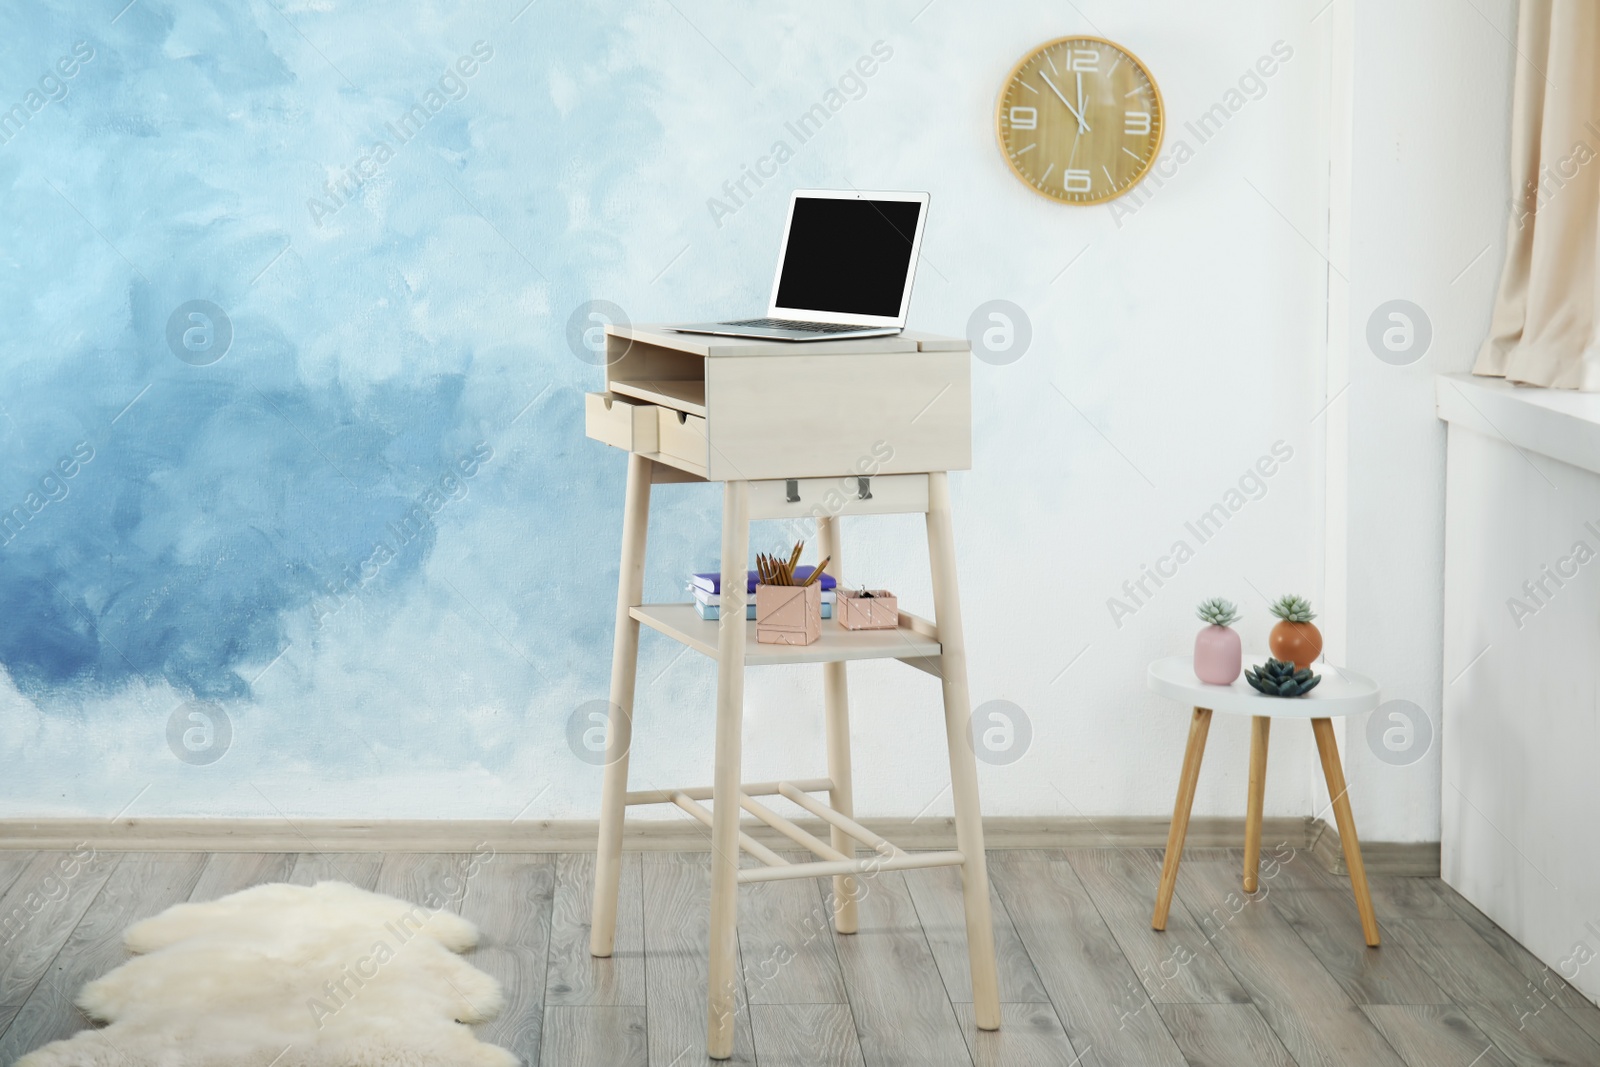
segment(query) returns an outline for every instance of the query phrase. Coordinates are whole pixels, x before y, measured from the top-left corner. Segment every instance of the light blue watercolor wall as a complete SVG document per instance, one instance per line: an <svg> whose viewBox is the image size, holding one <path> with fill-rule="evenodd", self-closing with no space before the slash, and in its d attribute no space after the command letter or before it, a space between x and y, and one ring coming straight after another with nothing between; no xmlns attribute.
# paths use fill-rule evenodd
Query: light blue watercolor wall
<svg viewBox="0 0 1600 1067"><path fill-rule="evenodd" d="M1035 752L987 783L991 811L1052 813L1078 809L1159 813L1169 787L1141 771L1148 735L1174 729L1136 683L1145 659L1185 639L1195 598L1315 581L1313 382L1304 354L1321 339L1324 266L1239 180L1247 173L1294 219L1325 213L1326 156L1315 124L1321 33L1292 5L1229 0L1235 33L1177 3L1084 5L1089 25L1028 5L633 3L411 3L117 0L8 6L0 16L0 190L0 507L12 520L0 536L0 817L86 815L593 817L599 773L568 750L569 713L606 693L622 479L621 457L582 437L583 395L600 377L568 344L569 317L589 299L615 300L636 322L761 310L790 187L927 188L935 205L912 315L917 326L959 334L979 302L1006 296L1033 315L1034 350L1011 368L975 365L977 471L956 481L976 699L1013 699L1035 719ZM992 141L993 94L1013 60L1050 36L1097 29L1140 45L1177 121L1204 111L1279 38L1301 57L1134 217L1065 208L1038 199L1008 175ZM894 771L860 790L863 808L910 814L942 804L942 734L928 717L938 689L885 664L858 670L858 744L895 749ZM640 781L706 778L712 678L700 658L647 639L641 664ZM1115 626L1105 602L1278 438L1291 440L1304 460L1139 616ZM751 685L749 766L798 774L821 767L816 680L778 671ZM715 562L719 495L706 487L669 487L656 495L648 594L677 599L682 575ZM920 524L846 525L851 573L900 587L912 608L929 608ZM207 765L175 756L168 727L193 700L221 707L232 729L225 756ZM194 300L222 308L232 339L219 359L195 320L173 314ZM774 178L725 192L781 140L792 153ZM784 124L820 102L838 105L824 130L803 143ZM1288 772L1271 802L1294 808L1304 779ZM878 45L873 76L845 78ZM1083 751L1126 755L1084 765Z"/></svg>

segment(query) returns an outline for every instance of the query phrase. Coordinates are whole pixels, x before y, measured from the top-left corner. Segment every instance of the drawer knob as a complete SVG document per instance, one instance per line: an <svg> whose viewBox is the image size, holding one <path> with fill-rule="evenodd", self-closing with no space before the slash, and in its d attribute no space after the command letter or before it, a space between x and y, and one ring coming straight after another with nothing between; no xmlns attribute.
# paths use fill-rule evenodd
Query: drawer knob
<svg viewBox="0 0 1600 1067"><path fill-rule="evenodd" d="M858 477L858 499L863 500L869 500L874 498L870 488L870 477Z"/></svg>
<svg viewBox="0 0 1600 1067"><path fill-rule="evenodd" d="M800 502L800 497L798 491L798 480L789 478L786 482L786 502L791 503L795 503Z"/></svg>

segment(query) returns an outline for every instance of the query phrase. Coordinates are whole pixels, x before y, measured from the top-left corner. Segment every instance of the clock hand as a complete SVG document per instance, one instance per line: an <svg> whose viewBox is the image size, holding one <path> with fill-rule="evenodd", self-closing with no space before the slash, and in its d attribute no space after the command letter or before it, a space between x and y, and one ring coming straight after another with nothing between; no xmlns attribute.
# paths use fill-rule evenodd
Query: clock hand
<svg viewBox="0 0 1600 1067"><path fill-rule="evenodd" d="M1077 114L1080 124L1080 132L1087 128L1083 120L1084 108L1083 85L1082 72L1076 73L1077 99L1078 105Z"/></svg>
<svg viewBox="0 0 1600 1067"><path fill-rule="evenodd" d="M1069 111L1078 121L1080 133L1089 132L1089 127L1085 122L1081 113L1081 109L1075 109L1073 105L1050 80L1041 70L1040 75L1045 83Z"/></svg>

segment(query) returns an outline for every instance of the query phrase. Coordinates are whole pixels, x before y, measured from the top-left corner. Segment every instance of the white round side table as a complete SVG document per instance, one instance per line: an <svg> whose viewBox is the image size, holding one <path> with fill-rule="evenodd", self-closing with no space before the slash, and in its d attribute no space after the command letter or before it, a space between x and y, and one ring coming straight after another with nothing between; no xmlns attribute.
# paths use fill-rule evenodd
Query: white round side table
<svg viewBox="0 0 1600 1067"><path fill-rule="evenodd" d="M1202 683L1194 674L1191 656L1173 656L1150 663L1147 684L1154 692L1194 708L1152 922L1153 929L1164 930L1174 890L1212 711L1251 716L1252 724L1243 884L1246 893L1257 889L1266 760L1271 722L1274 718L1309 719L1315 737L1367 946L1378 947L1379 935L1331 718L1365 713L1379 706L1381 691L1371 678L1321 662L1312 667L1323 678L1316 688L1298 698L1269 697L1252 688L1242 676L1229 685ZM1267 655L1245 655L1246 666L1265 663Z"/></svg>

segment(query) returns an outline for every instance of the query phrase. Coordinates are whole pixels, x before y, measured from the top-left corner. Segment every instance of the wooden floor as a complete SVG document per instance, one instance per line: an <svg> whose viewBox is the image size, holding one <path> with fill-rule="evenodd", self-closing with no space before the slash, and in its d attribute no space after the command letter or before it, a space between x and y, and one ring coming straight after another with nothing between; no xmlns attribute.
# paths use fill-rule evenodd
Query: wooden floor
<svg viewBox="0 0 1600 1067"><path fill-rule="evenodd" d="M1239 891L1239 852L1191 850L1185 857L1169 929L1160 935L1148 927L1161 856L1152 850L998 851L991 853L1004 1026L997 1034L976 1031L970 1002L957 873L950 869L876 875L866 882L859 935L839 938L828 929L827 881L771 882L741 889L740 946L742 972L735 1063L790 1067L967 1067L1227 1065L1482 1067L1600 1064L1600 1013L1439 880L1378 877L1373 886L1385 947L1365 949L1348 887L1302 853L1284 852L1249 899ZM682 1067L703 1062L708 883L704 853L629 853L625 861L616 956L603 962L587 955L591 856L499 854L478 869L448 906L480 924L484 941L470 959L505 983L509 1007L479 1035L545 1067ZM0 1065L88 1024L71 1002L79 987L122 961L121 930L180 901L210 899L261 882L337 879L407 899L445 896L467 867L468 855L104 853L61 876L62 853L0 853Z"/></svg>

